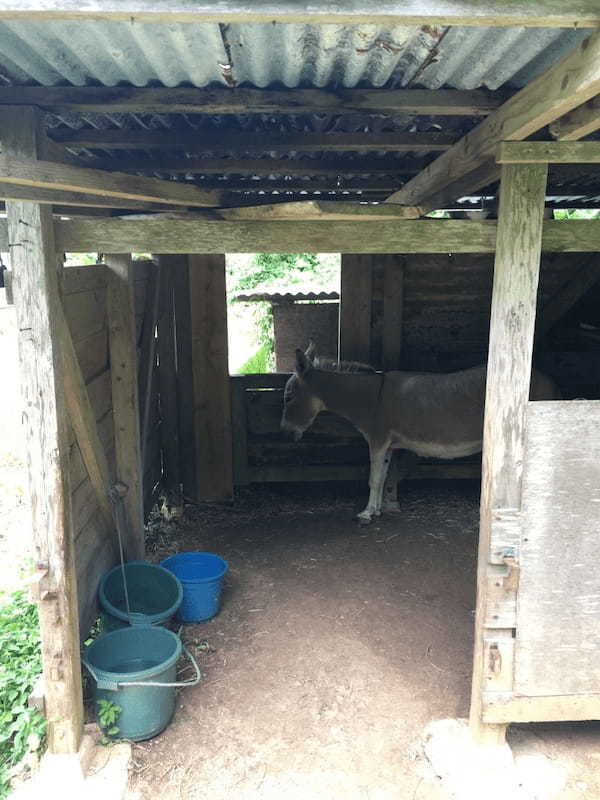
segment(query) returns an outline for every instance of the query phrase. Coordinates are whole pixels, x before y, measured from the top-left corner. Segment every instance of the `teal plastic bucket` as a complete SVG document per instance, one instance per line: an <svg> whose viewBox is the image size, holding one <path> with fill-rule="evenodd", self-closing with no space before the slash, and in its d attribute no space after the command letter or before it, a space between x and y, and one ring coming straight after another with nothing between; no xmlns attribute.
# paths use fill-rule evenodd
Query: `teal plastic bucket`
<svg viewBox="0 0 600 800"><path fill-rule="evenodd" d="M143 561L133 561L125 564L125 569L131 616L127 612L121 565L116 566L103 576L99 589L99 599L102 611L103 629L108 632L130 625L166 625L178 610L183 598L182 584L174 574L160 566Z"/></svg>
<svg viewBox="0 0 600 800"><path fill-rule="evenodd" d="M189 681L179 683L176 679L176 666L182 651L182 643L177 635L163 627L138 626L124 628L99 636L86 650L82 660L95 681L95 702L97 710L99 700L107 700L121 709L115 724L118 730L112 737L140 741L152 738L166 728L172 718L175 708L176 688L198 684L200 677L200 672L195 661L189 652L183 648L194 666L196 677Z"/></svg>
<svg viewBox="0 0 600 800"><path fill-rule="evenodd" d="M220 607L223 579L228 569L228 563L218 555L205 552L184 552L168 557L160 563L179 579L183 587L183 601L177 613L177 619L183 623L206 621L217 614Z"/></svg>

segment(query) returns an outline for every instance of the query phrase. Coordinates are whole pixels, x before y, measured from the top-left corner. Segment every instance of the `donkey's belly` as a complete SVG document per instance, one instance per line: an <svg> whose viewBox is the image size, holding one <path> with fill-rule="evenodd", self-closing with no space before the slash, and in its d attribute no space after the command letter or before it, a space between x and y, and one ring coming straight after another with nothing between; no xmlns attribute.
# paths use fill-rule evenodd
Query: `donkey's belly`
<svg viewBox="0 0 600 800"><path fill-rule="evenodd" d="M415 441L403 436L394 435L392 446L395 449L406 449L411 451L422 457L428 457L444 459L453 459L468 456L480 452L482 448L482 441L478 440L469 442L431 442Z"/></svg>

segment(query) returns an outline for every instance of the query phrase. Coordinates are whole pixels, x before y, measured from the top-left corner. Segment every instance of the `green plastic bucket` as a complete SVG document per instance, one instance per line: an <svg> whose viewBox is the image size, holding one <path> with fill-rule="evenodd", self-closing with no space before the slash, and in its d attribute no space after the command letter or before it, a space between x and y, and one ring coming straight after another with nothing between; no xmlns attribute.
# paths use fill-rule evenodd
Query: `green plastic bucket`
<svg viewBox="0 0 600 800"><path fill-rule="evenodd" d="M122 569L121 565L115 566L103 576L99 588L99 599L102 612L103 631L111 631L130 625L165 625L171 620L182 602L183 590L181 583L170 571L158 565L142 561L133 561L124 564L131 615L127 615Z"/></svg>
<svg viewBox="0 0 600 800"><path fill-rule="evenodd" d="M194 659L181 642L177 635L164 627L136 626L123 628L100 636L85 650L82 660L95 681L95 703L97 709L99 700L106 699L121 709L115 724L119 731L112 737L140 741L152 738L166 728L175 712L176 688L196 685L200 679L200 671ZM196 678L184 682L176 680L176 666L183 647L196 672Z"/></svg>

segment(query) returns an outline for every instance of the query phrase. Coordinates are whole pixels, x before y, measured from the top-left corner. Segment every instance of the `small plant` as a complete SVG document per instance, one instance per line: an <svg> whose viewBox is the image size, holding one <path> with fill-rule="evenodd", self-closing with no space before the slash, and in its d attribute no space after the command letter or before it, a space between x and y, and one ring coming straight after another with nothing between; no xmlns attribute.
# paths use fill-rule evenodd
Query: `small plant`
<svg viewBox="0 0 600 800"><path fill-rule="evenodd" d="M42 669L37 607L28 601L22 589L10 595L10 601L0 608L0 798L6 797L10 789L10 776L19 763L24 763L40 749L45 739L46 722L38 710L27 706L27 700Z"/></svg>
<svg viewBox="0 0 600 800"><path fill-rule="evenodd" d="M115 724L121 715L122 708L118 705L109 700L103 699L98 699L97 704L97 721L104 734L101 740L102 745L110 743L111 739L119 733L119 727Z"/></svg>

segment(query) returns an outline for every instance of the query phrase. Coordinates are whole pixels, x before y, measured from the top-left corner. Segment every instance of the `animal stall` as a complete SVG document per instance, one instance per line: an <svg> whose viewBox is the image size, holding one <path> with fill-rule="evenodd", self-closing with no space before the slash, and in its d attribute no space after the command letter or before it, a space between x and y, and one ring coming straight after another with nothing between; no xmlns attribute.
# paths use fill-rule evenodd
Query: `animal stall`
<svg viewBox="0 0 600 800"><path fill-rule="evenodd" d="M496 93L438 90L325 90L333 112L387 115L391 133L370 123L349 131L319 129L323 95L299 88L277 91L239 88L230 82L220 90L122 87L112 72L104 85L57 86L59 56L39 87L22 65L0 94L0 182L8 219L0 224L0 250L11 253L12 288L18 317L41 628L50 753L77 754L83 733L80 633L91 619L101 570L115 562L113 513L107 491L120 483L130 531L127 557L143 555L143 493L149 504L156 480L194 500L232 500L234 485L253 481L353 477L366 468L360 443L344 423L327 416L315 426L315 440L296 452L275 440L276 409L280 406L281 376L228 376L224 252L337 252L343 254L339 355L388 368L407 364L445 369L488 353L471 719L475 740L501 742L510 721L599 719L595 649L599 638L594 538L598 525L599 400L529 403L529 386L534 342L545 359L542 340L535 341L536 305L539 331L548 330L598 281L599 220L544 219L544 209L563 195L594 208L593 184L581 165L600 163L598 141L574 142L598 130L597 107L585 105L600 92L600 34L575 31L560 56L541 49L531 60L543 74L529 77L507 98ZM482 204L495 196L500 179L498 219L432 219L425 216L476 192ZM344 157L332 162L326 152L361 151L393 154L392 168L371 157L357 183ZM266 194L261 176L272 175L273 165L246 156L276 151L291 157L278 160L285 179ZM104 264L74 269L62 266L62 253L104 253ZM326 194L305 195L307 180L291 184L287 177L311 175L314 168ZM283 133L262 118L255 129L245 118L278 113L291 122ZM236 119L236 130L203 128L206 115ZM187 10L196 22L213 26L216 11ZM34 36L37 10L23 8L21 24ZM531 19L498 11L496 24L525 24ZM219 26L217 63L231 50ZM69 26L70 37L81 32L87 11L71 11L84 18ZM393 128L399 111L421 122ZM178 23L178 12L162 12L157 25ZM372 14L353 10L350 23L372 22ZM153 253L152 264L132 262L131 253ZM296 123L301 108L311 118L311 132ZM304 149L324 157L295 161L293 154ZM302 21L321 25L317 12L302 11ZM556 546L557 530L568 545L569 559ZM72 69L79 85L97 81ZM280 23L269 18L269 35L278 36ZM201 147L203 166L186 156ZM101 2L92 22L103 26ZM469 306L455 332L461 304ZM489 348L485 347L490 297ZM433 35L428 23L417 37ZM597 12L584 18L600 26ZM131 25L118 16L109 25ZM253 38L247 25L243 46ZM473 471L472 463L451 468Z"/></svg>

